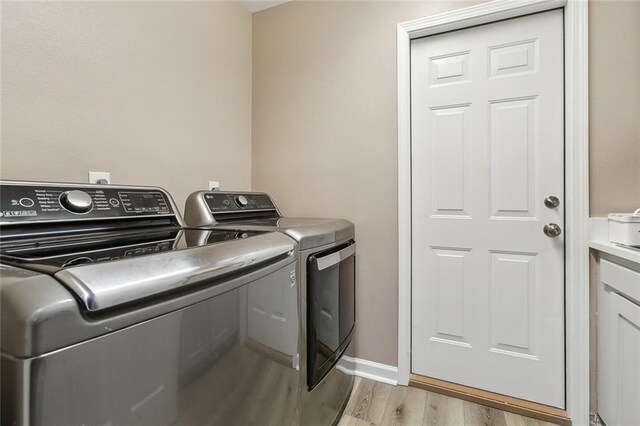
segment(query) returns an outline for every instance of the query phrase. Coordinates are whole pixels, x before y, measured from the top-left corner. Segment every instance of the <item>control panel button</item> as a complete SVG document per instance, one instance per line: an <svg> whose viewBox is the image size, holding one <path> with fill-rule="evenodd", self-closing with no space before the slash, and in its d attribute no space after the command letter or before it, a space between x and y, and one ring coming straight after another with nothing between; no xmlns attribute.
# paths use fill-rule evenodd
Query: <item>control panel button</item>
<svg viewBox="0 0 640 426"><path fill-rule="evenodd" d="M112 206L116 207L120 205L120 201L119 200L115 198L111 198L109 201L109 202Z"/></svg>
<svg viewBox="0 0 640 426"><path fill-rule="evenodd" d="M19 200L19 204L24 207L33 207L34 205L34 201L30 198L22 198Z"/></svg>
<svg viewBox="0 0 640 426"><path fill-rule="evenodd" d="M92 199L90 195L83 191L77 190L70 190L72 191L67 191L61 194L60 199L60 203L63 207L69 211L76 213L82 214L87 213L92 209L93 203Z"/></svg>
<svg viewBox="0 0 640 426"><path fill-rule="evenodd" d="M235 199L235 203L241 208L245 208L248 204L249 203L247 199L244 195L236 195L234 201Z"/></svg>

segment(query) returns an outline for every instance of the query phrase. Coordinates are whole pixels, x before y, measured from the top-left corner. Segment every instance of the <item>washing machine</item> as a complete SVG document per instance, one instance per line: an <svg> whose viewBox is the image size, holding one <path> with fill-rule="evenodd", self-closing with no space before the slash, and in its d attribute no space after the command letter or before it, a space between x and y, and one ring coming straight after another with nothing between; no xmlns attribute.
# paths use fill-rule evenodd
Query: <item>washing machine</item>
<svg viewBox="0 0 640 426"><path fill-rule="evenodd" d="M281 233L256 231L187 230L170 195L164 189L151 187L0 181L0 300L1 424L6 425L172 425L293 424L299 410L298 303L295 285L298 258L296 243Z"/></svg>
<svg viewBox="0 0 640 426"><path fill-rule="evenodd" d="M301 218L283 217L268 193L248 192L196 191L187 198L185 209L185 220L187 227L198 229L222 229L238 231L275 231L289 237L296 242L299 252L299 282L298 295L300 318L300 331L298 353L300 368L300 410L298 422L303 425L331 425L338 421L348 401L353 385L353 377L347 368L337 368L348 349L355 331L356 242L354 224L344 219Z"/></svg>

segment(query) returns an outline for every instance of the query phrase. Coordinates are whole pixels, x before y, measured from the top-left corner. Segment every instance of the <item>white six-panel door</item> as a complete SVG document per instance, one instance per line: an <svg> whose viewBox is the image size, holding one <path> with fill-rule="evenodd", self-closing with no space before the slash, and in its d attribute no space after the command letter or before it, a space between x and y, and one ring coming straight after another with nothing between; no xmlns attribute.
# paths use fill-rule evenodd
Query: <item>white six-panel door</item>
<svg viewBox="0 0 640 426"><path fill-rule="evenodd" d="M562 408L565 403L564 378L564 233L556 237L545 236L544 225L553 223L564 231L563 11L556 10L414 40L411 45L412 125L412 373L423 375ZM561 203L556 207L546 207L545 197L556 196Z"/></svg>

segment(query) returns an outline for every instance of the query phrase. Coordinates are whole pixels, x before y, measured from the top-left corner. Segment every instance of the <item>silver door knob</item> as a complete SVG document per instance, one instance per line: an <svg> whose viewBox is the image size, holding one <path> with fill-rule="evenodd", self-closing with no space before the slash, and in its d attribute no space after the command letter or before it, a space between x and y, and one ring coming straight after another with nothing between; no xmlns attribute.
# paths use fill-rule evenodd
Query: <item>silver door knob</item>
<svg viewBox="0 0 640 426"><path fill-rule="evenodd" d="M560 226L554 223L549 223L545 225L543 229L545 234L549 237L557 237L561 234L562 230L561 230Z"/></svg>
<svg viewBox="0 0 640 426"><path fill-rule="evenodd" d="M551 195L549 196L548 196L544 199L544 203L547 208L555 208L559 206L560 205L560 201L558 197Z"/></svg>

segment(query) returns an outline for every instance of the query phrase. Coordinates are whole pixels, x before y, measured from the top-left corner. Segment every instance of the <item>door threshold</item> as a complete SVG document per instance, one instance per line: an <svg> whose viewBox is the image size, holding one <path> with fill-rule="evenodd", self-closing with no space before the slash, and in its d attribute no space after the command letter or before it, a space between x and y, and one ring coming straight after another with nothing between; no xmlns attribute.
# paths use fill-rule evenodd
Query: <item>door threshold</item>
<svg viewBox="0 0 640 426"><path fill-rule="evenodd" d="M410 386L468 401L517 414L560 425L571 425L571 421L566 411L561 409L496 393L441 380L414 374L410 376L409 386Z"/></svg>

